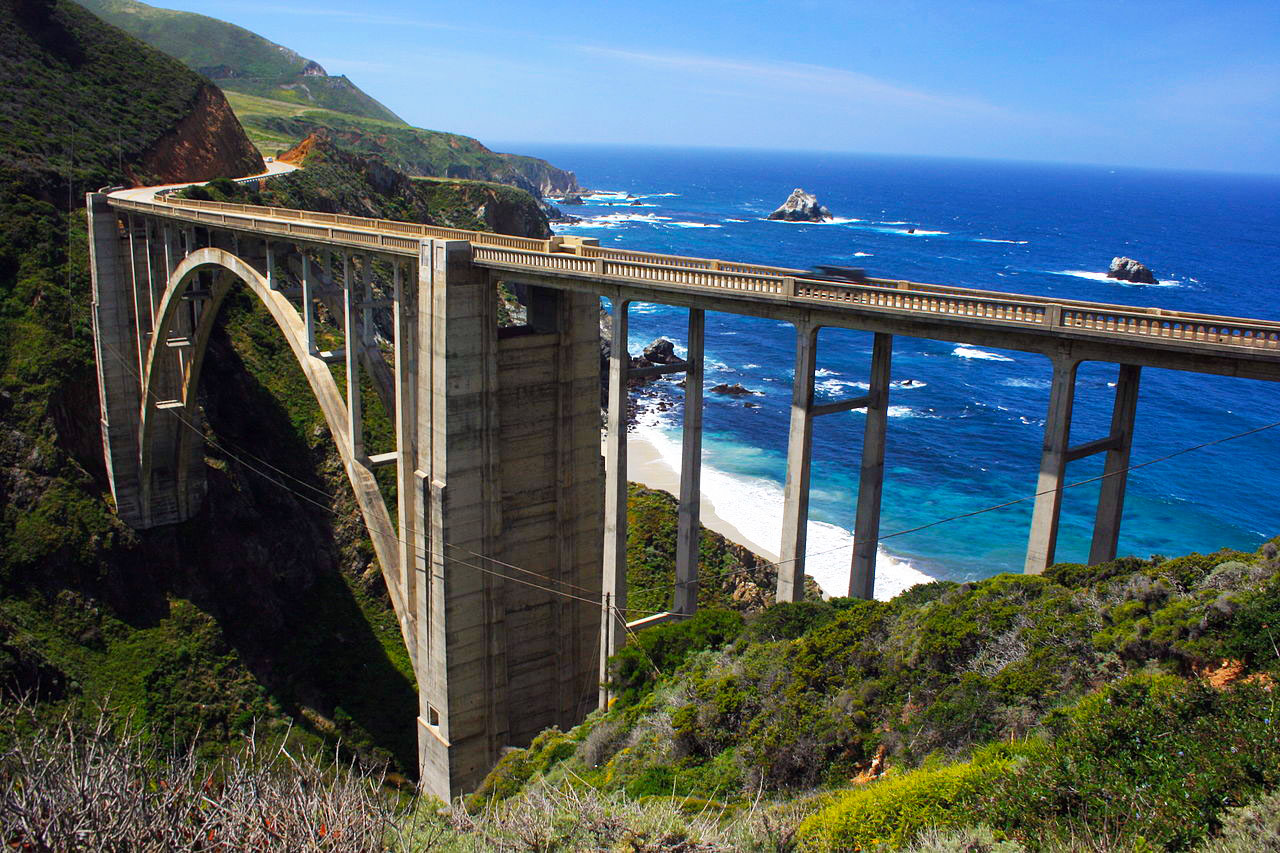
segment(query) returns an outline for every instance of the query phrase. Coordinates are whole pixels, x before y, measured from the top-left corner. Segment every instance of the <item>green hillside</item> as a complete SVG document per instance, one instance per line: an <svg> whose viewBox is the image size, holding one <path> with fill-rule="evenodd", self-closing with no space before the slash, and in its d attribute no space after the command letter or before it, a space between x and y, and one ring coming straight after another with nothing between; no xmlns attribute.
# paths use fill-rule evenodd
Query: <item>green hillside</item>
<svg viewBox="0 0 1280 853"><path fill-rule="evenodd" d="M0 167L21 178L22 184L49 198L56 192L64 204L69 188L74 195L123 177L121 166L135 162L188 112L205 80L163 54L150 50L138 50L138 43L71 3L48 0L8 1L0 3L0 84L5 108L0 111Z"/></svg>
<svg viewBox="0 0 1280 853"><path fill-rule="evenodd" d="M494 152L472 137L412 127L343 77L327 77L320 66L291 50L235 25L201 15L157 8L132 0L85 0L85 5L100 16L208 76L226 92L230 104L255 145L267 156L277 155L317 131L328 131L350 151L379 158L390 166L412 177L442 177L494 181L526 189L539 199L543 194L572 192L579 189L575 176L538 158Z"/></svg>
<svg viewBox="0 0 1280 853"><path fill-rule="evenodd" d="M319 64L239 26L199 14L154 7L134 0L84 0L84 5L99 16L212 79L223 89L309 106L335 110L358 116L403 124L402 120L383 105L362 91L344 76L329 76Z"/></svg>

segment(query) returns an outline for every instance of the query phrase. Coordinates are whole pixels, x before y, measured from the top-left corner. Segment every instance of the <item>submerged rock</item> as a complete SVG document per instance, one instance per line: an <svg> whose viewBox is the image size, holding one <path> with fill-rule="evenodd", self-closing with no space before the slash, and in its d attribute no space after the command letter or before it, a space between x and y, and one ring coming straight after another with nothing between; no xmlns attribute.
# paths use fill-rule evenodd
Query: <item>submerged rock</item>
<svg viewBox="0 0 1280 853"><path fill-rule="evenodd" d="M1156 284L1157 280L1152 272L1147 266L1136 260L1126 257L1114 257L1112 261L1107 276L1114 279L1136 283L1149 284Z"/></svg>
<svg viewBox="0 0 1280 853"><path fill-rule="evenodd" d="M806 192L801 188L795 188L784 204L769 215L768 219L775 220L820 222L830 221L833 217L831 213L826 207L819 204L815 195Z"/></svg>

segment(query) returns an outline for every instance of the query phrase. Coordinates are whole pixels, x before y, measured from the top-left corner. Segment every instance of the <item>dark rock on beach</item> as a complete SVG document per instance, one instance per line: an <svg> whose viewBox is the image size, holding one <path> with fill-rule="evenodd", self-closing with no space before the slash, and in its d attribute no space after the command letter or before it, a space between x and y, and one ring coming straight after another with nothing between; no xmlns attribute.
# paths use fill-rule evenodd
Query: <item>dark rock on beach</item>
<svg viewBox="0 0 1280 853"><path fill-rule="evenodd" d="M784 204L767 217L772 220L778 220L808 222L823 222L830 221L833 217L831 213L826 207L819 204L815 195L806 192L801 188L795 188Z"/></svg>
<svg viewBox="0 0 1280 853"><path fill-rule="evenodd" d="M1116 257L1112 259L1107 277L1119 280L1144 284L1156 284L1157 280L1152 272L1147 266L1136 260L1126 257Z"/></svg>

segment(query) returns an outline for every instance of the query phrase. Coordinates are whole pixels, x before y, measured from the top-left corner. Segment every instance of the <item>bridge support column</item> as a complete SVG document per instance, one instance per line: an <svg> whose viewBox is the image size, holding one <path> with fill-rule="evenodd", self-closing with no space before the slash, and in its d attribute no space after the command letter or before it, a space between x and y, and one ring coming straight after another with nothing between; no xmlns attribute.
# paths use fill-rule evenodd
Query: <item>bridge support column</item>
<svg viewBox="0 0 1280 853"><path fill-rule="evenodd" d="M607 661L625 642L627 591L626 565L627 515L627 446L628 370L630 366L628 350L628 300L614 297L611 301L611 345L610 350L606 447L605 455L604 535L600 662L601 681L600 702L602 707L608 704L609 694L603 683L607 675Z"/></svg>
<svg viewBox="0 0 1280 853"><path fill-rule="evenodd" d="M863 447L854 535L854 551L850 575L849 596L866 599L873 599L884 475L884 457L887 434L889 387L893 339L891 334L875 333L871 369L867 400Z"/></svg>
<svg viewBox="0 0 1280 853"><path fill-rule="evenodd" d="M806 550L813 421L814 375L816 364L817 327L806 322L796 324L796 351L785 485L783 526L776 596L777 602L802 600L804 596L805 555Z"/></svg>
<svg viewBox="0 0 1280 853"><path fill-rule="evenodd" d="M129 526L142 527L143 523L138 465L138 437L140 422L140 382L131 365L138 350L135 320L129 308L135 297L133 283L126 268L117 215L109 206L105 195L91 192L87 197L89 240L91 258L94 338L99 387L101 427L106 468L118 516Z"/></svg>
<svg viewBox="0 0 1280 853"><path fill-rule="evenodd" d="M1054 560L1063 493L1063 479L1068 458L1071 419L1074 399L1075 383L1079 360L1066 356L1056 356L1053 362L1053 373L1040 468L1024 571L1030 574L1041 574Z"/></svg>
<svg viewBox="0 0 1280 853"><path fill-rule="evenodd" d="M1115 559L1121 523L1128 468L1138 398L1141 367L1123 364L1119 368L1111 426L1110 438L1114 445L1106 451L1105 463L1090 552L1089 563L1094 564Z"/></svg>
<svg viewBox="0 0 1280 853"><path fill-rule="evenodd" d="M702 441L705 313L703 309L690 308L689 312L682 435L682 455L674 604L673 612L690 617L696 612L699 591L698 568L700 549L700 485Z"/></svg>
<svg viewBox="0 0 1280 853"><path fill-rule="evenodd" d="M486 273L471 265L471 244L465 241L424 240L429 277L419 282L420 301L431 309L418 311L420 351L432 354L418 399L418 480L428 479L429 587L420 592L418 681L420 690L419 759L423 789L446 800L478 783L508 742L505 612L501 573L485 561L494 552L501 523L497 478L495 382L496 364L496 295ZM359 345L359 332L354 329L347 348Z"/></svg>

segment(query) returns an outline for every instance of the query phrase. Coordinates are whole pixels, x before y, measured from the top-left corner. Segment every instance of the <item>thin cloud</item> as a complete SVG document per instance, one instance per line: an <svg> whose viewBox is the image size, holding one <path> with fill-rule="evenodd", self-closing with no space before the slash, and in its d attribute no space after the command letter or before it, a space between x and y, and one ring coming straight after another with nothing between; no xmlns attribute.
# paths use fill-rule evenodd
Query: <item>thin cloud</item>
<svg viewBox="0 0 1280 853"><path fill-rule="evenodd" d="M686 54L651 53L593 46L580 46L580 50L591 55L692 74L726 76L741 79L745 77L782 87L826 95L836 95L945 113L992 117L1009 115L1007 110L979 99L928 92L903 86L866 74L845 69L803 63L747 61Z"/></svg>
<svg viewBox="0 0 1280 853"><path fill-rule="evenodd" d="M343 9L326 9L308 8L302 13L309 17L317 16L334 18L351 22L400 27L413 27L426 29L459 31L466 28L417 17L382 15ZM233 7L250 8L257 12L266 12L288 14L300 14L299 9L295 6L248 3L233 3L228 5Z"/></svg>

